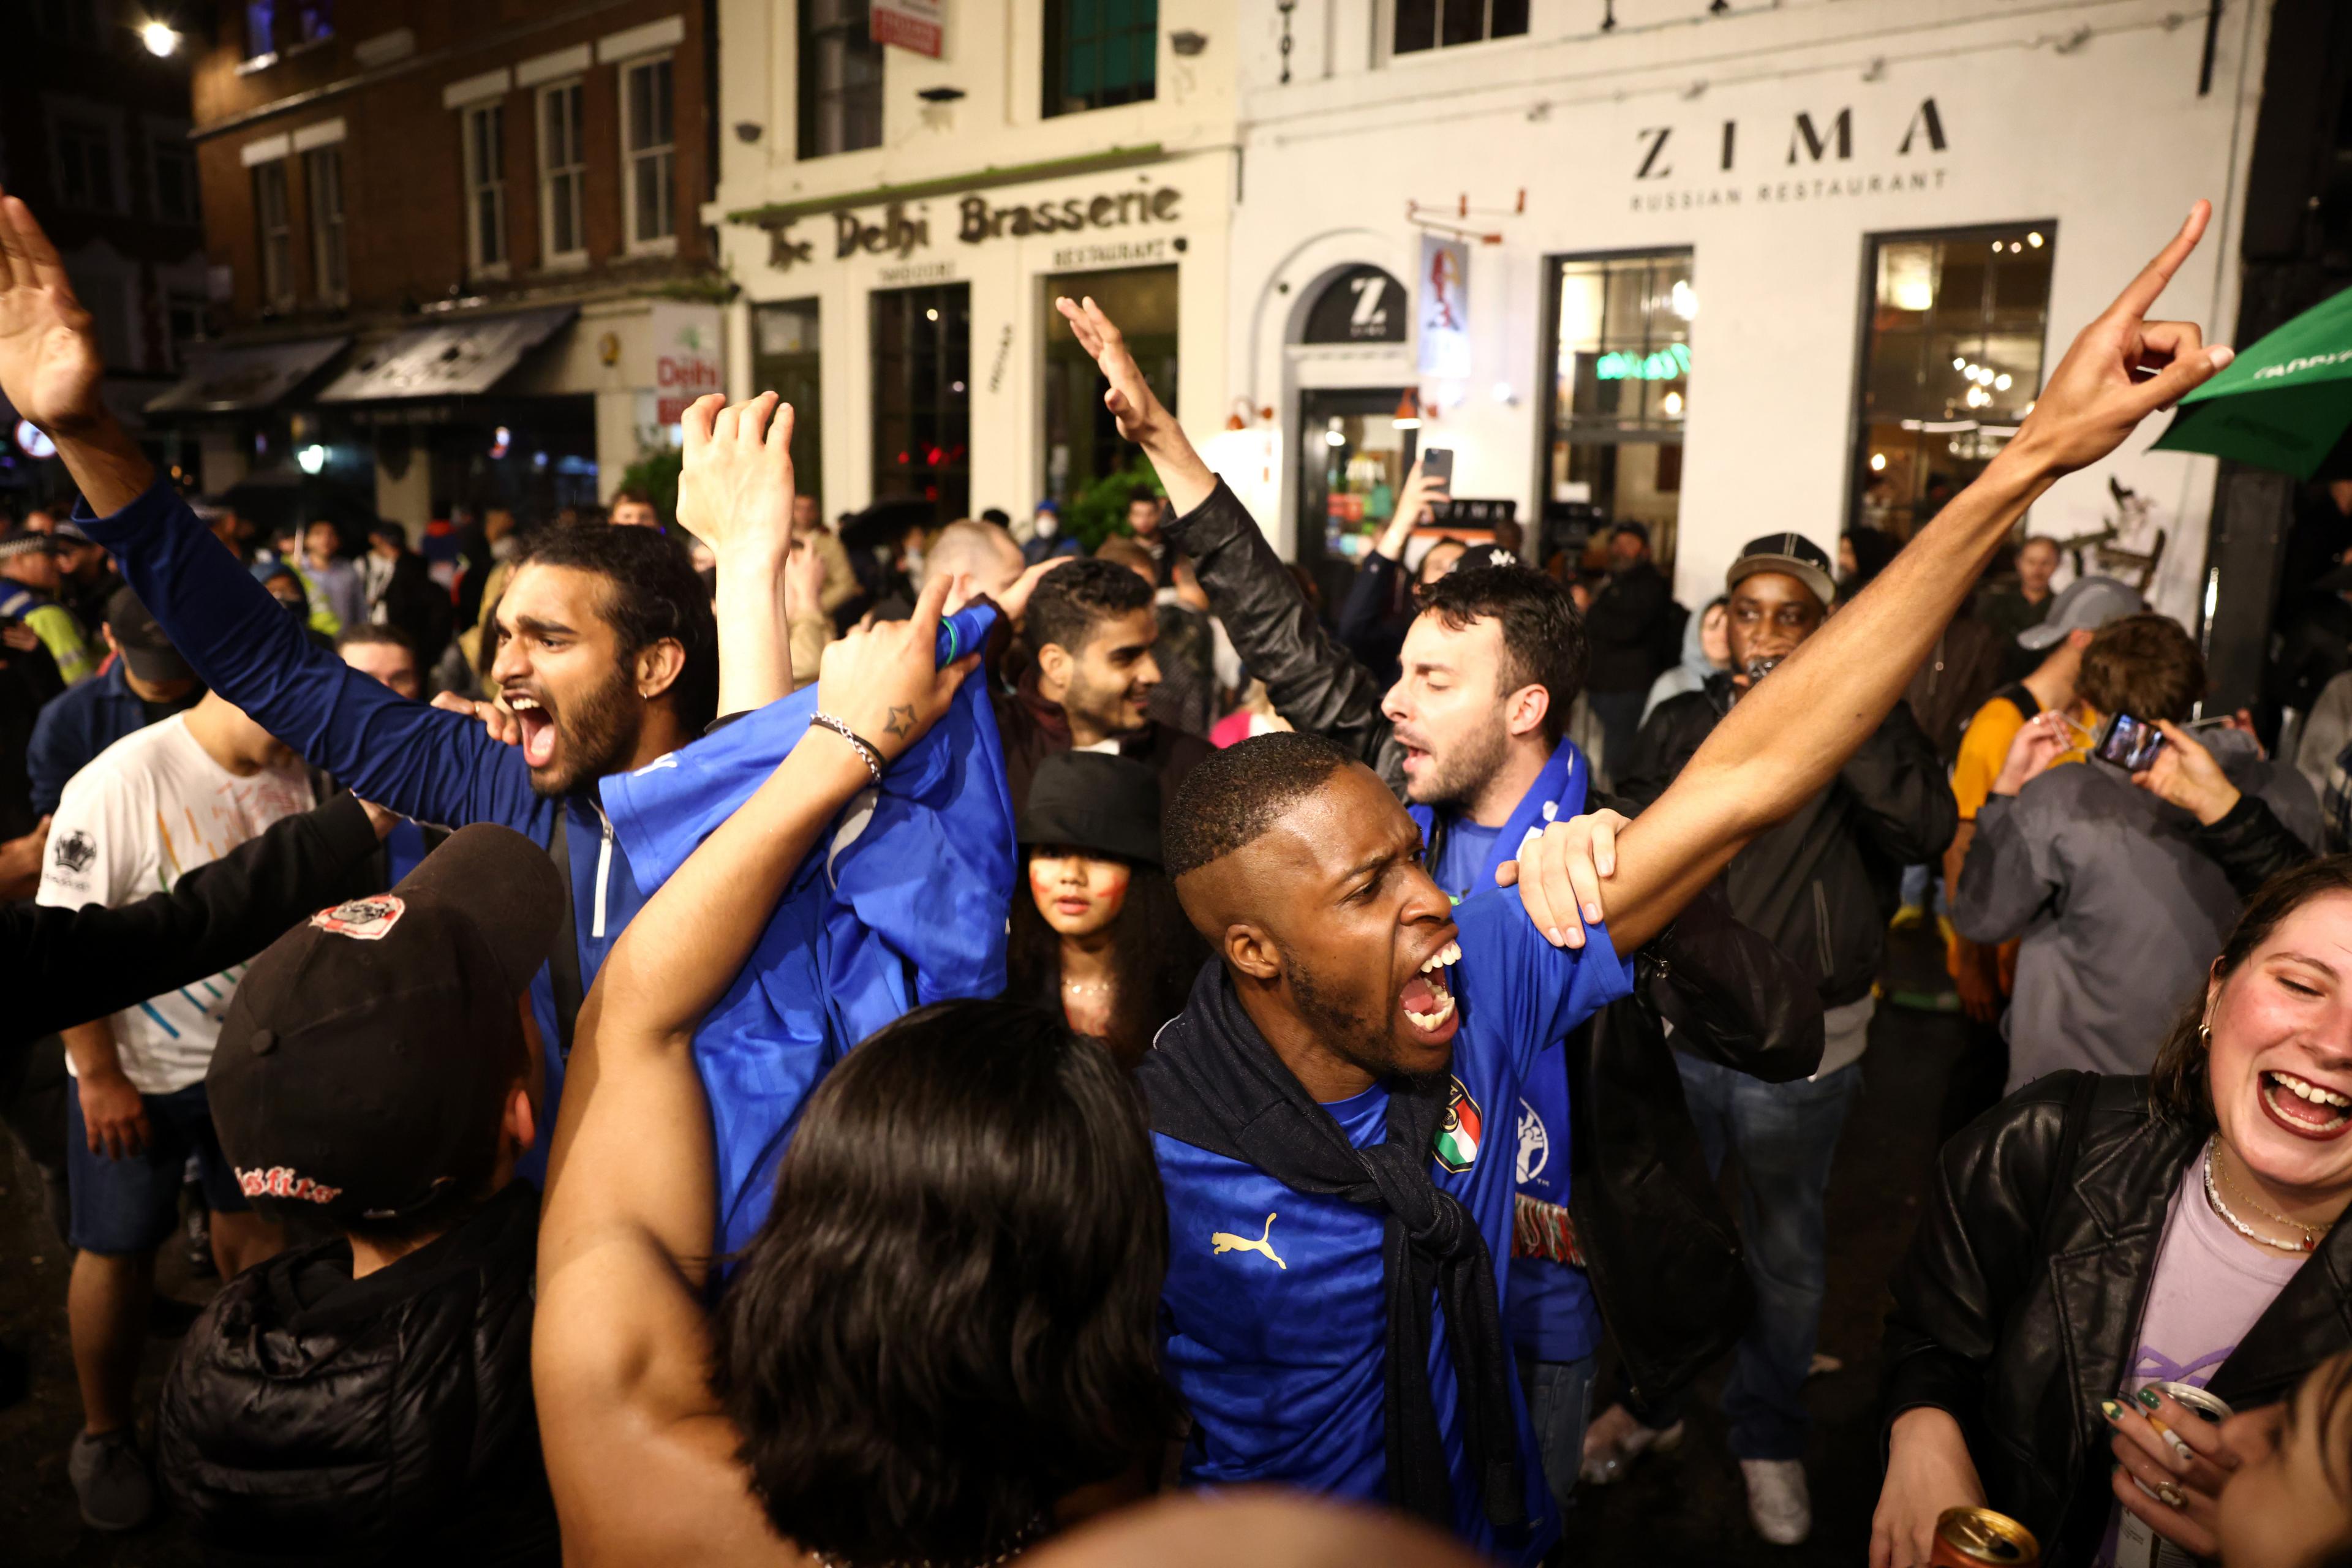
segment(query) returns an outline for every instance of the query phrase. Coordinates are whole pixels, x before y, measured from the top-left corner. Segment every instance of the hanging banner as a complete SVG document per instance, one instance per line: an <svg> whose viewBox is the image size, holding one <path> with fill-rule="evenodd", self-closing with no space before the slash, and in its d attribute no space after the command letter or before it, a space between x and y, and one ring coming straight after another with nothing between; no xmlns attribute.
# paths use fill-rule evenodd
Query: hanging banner
<svg viewBox="0 0 2352 1568"><path fill-rule="evenodd" d="M1419 338L1418 368L1423 374L1453 378L1467 377L1471 371L1466 292L1468 243L1424 233L1417 288Z"/></svg>
<svg viewBox="0 0 2352 1568"><path fill-rule="evenodd" d="M870 37L876 44L895 45L933 58L941 58L943 48L942 0L872 0L870 14Z"/></svg>

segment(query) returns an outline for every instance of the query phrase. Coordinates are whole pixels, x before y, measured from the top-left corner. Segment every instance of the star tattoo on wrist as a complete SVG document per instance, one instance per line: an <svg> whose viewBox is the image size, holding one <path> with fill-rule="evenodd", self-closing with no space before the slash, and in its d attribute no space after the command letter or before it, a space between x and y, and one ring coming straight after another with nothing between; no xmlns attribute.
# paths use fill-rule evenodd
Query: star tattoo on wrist
<svg viewBox="0 0 2352 1568"><path fill-rule="evenodd" d="M886 731L895 737L905 737L911 730L916 712L911 706L895 706L888 710L887 718L884 727Z"/></svg>

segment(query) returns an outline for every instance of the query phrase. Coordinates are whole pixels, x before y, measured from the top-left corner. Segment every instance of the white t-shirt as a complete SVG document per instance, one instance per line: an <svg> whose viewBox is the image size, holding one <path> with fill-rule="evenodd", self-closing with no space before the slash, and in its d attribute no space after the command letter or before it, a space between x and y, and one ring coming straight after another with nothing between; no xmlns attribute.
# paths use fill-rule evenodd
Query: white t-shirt
<svg viewBox="0 0 2352 1568"><path fill-rule="evenodd" d="M189 869L207 864L287 816L310 809L316 802L309 773L298 764L239 778L215 762L189 731L183 713L124 736L73 776L65 788L49 833L37 902L73 909L92 903L112 908L170 888ZM243 963L114 1014L110 1020L124 1076L144 1095L171 1093L203 1079Z"/></svg>

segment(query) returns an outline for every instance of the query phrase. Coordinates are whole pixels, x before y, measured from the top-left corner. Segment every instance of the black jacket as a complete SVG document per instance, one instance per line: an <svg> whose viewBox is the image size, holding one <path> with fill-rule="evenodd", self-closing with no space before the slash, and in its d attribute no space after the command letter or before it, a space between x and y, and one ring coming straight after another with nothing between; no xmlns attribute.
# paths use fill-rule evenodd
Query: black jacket
<svg viewBox="0 0 2352 1568"><path fill-rule="evenodd" d="M1752 1300L1736 1228L1709 1175L1659 1017L1672 1018L1682 1040L1730 1068L1774 1081L1806 1077L1818 1064L1823 1038L1818 998L1767 940L1740 927L1711 889L1637 956L1638 994L1603 1009L1567 1040L1572 1126L1570 1208L1600 1311L1637 1390L1649 1398L1678 1386L1742 1332ZM1221 481L1209 501L1167 525L1171 542L1186 554L1249 671L1265 681L1276 709L1301 731L1323 734L1356 752L1402 795L1402 751L1380 709L1383 690L1371 673L1332 641L1244 508Z"/></svg>
<svg viewBox="0 0 2352 1568"><path fill-rule="evenodd" d="M1948 846L1957 827L1957 805L1940 760L1905 704L1898 701L1831 784L1789 818L1767 830L1734 858L1724 878L1732 910L1738 920L1762 932L1816 983L1825 1006L1850 1005L1869 993L1877 973L1902 867L1932 861ZM1645 807L1660 797L1731 707L1730 678L1718 673L1701 689L1662 703L1641 730L1632 765L1618 781L1619 790Z"/></svg>
<svg viewBox="0 0 2352 1568"><path fill-rule="evenodd" d="M218 1557L239 1562L556 1563L561 1550L537 1433L530 1366L539 1193L518 1179L449 1233L364 1279L352 1279L350 1245L340 1238L281 1255L236 1277L191 1328L164 1385L157 1422L158 1466L175 1500L195 1517L199 1539Z"/></svg>
<svg viewBox="0 0 2352 1568"><path fill-rule="evenodd" d="M2283 823L2264 800L2251 793L2242 794L2238 804L2214 824L2195 826L2188 832L2190 842L2220 866L2241 898L2249 898L2272 877L2316 858L2313 849Z"/></svg>
<svg viewBox="0 0 2352 1568"><path fill-rule="evenodd" d="M2097 1408L2125 1385L2171 1199L2210 1130L2158 1119L2144 1077L2096 1079L2065 1169L2060 1170L2069 1100L2084 1075L2062 1070L2029 1085L1953 1138L1939 1155L1938 1176L1907 1258L1895 1277L1885 1342L1885 1421L1922 1405L1948 1410L1961 1425L1990 1506L2021 1521L2044 1543L2044 1568L2070 1568L2091 1560L2108 1518L2108 1429ZM2352 1346L2352 1226L2332 1232L2212 1376L2209 1390L2241 1411L2284 1397L2319 1361Z"/></svg>
<svg viewBox="0 0 2352 1568"><path fill-rule="evenodd" d="M1586 684L1589 689L1602 692L1646 692L1658 673L1675 664L1682 628L1675 621L1671 589L1662 572L1646 559L1622 573L1614 573L1601 585L1585 616L1591 662Z"/></svg>
<svg viewBox="0 0 2352 1568"><path fill-rule="evenodd" d="M0 1030L0 1049L18 1047L61 1027L104 1016L250 958L308 914L369 888L365 879L380 842L359 801L344 793L312 810L285 819L217 859L184 875L171 889L112 910L92 905L78 910L18 903L0 905L0 969L37 983L18 987Z"/></svg>

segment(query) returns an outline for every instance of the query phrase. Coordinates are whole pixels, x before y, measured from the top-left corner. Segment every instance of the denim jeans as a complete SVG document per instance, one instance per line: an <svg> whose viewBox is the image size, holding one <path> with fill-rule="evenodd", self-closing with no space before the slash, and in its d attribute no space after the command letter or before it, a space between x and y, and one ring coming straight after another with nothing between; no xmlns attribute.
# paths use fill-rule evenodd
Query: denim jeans
<svg viewBox="0 0 2352 1568"><path fill-rule="evenodd" d="M1815 1079L1772 1085L1677 1051L1675 1059L1710 1171L1719 1171L1727 1149L1739 1154L1739 1227L1756 1300L1756 1310L1738 1344L1723 1398L1732 1454L1738 1458L1790 1459L1802 1458L1811 1420L1801 1394L1815 1348L1825 1287L1824 1196L1836 1145L1861 1074L1856 1062ZM1678 1401L1641 1414L1654 1426L1672 1425Z"/></svg>
<svg viewBox="0 0 2352 1568"><path fill-rule="evenodd" d="M1591 1416L1592 1390L1598 1363L1595 1355L1567 1363L1541 1362L1521 1353L1518 1358L1518 1373L1547 1484L1558 1507L1565 1512L1580 1470L1582 1442Z"/></svg>

